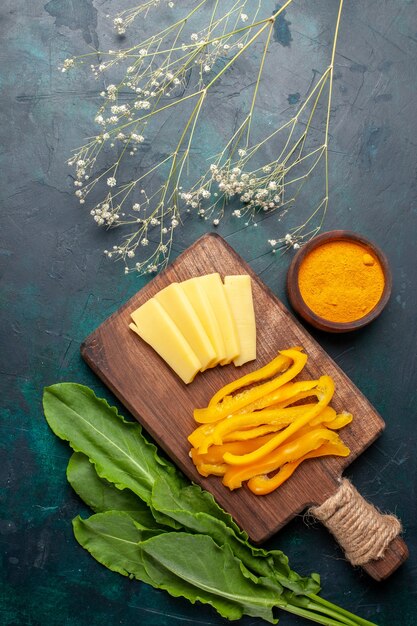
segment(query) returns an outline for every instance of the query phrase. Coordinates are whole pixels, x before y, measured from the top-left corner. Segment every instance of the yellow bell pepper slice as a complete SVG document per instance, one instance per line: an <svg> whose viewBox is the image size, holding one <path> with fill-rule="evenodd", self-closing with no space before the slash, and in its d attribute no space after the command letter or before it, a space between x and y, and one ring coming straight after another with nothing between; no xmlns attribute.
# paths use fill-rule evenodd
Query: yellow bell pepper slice
<svg viewBox="0 0 417 626"><path fill-rule="evenodd" d="M282 401L278 402L274 405L277 408L286 408L302 400L315 396L317 397L320 392L317 389L317 384L314 388L307 390L298 392L291 397L287 398Z"/></svg>
<svg viewBox="0 0 417 626"><path fill-rule="evenodd" d="M265 410L252 413L233 415L217 423L211 434L206 436L199 446L199 453L205 453L210 445L219 445L223 443L225 436L232 432L246 427L249 428L267 424L272 422L278 425L286 426L302 415L317 405L311 403L310 405L298 406L292 407L288 409L272 410Z"/></svg>
<svg viewBox="0 0 417 626"><path fill-rule="evenodd" d="M223 478L223 483L232 490L241 487L242 482L250 479L256 476L269 473L278 469L286 463L295 461L309 452L318 448L324 443L329 441L334 443L340 441L338 434L325 428L306 431L301 436L296 437L277 448L257 461L249 462L245 465L229 466Z"/></svg>
<svg viewBox="0 0 417 626"><path fill-rule="evenodd" d="M255 476L248 480L247 485L250 491L251 491L256 495L266 495L277 489L280 486L294 473L297 468L310 455L306 455L295 461L284 464L272 478L268 478L268 475Z"/></svg>
<svg viewBox="0 0 417 626"><path fill-rule="evenodd" d="M279 446L287 439L301 428L306 425L322 411L323 407L328 405L334 393L334 383L331 377L327 376L322 376L319 380L318 391L319 389L319 400L315 406L306 411L282 431L277 434L268 442L256 450L250 453L241 455L234 455L231 453L225 453L224 458L224 462L231 465L245 465L259 460Z"/></svg>
<svg viewBox="0 0 417 626"><path fill-rule="evenodd" d="M195 409L194 414L194 419L199 423L210 423L215 422L235 412L276 389L293 379L303 368L307 360L307 355L297 350L292 349L281 351L279 354L292 360L292 363L286 371L272 380L236 394L235 396L230 397L227 402L222 402L200 409Z"/></svg>
<svg viewBox="0 0 417 626"><path fill-rule="evenodd" d="M302 462L308 459L331 455L347 457L350 452L349 448L340 441L336 442L327 442L323 444L317 449L309 452L295 461L289 462L282 466L274 476L270 477L266 475L258 475L248 480L247 487L256 495L265 495L270 493L275 490L280 486L292 475Z"/></svg>
<svg viewBox="0 0 417 626"><path fill-rule="evenodd" d="M274 433L288 425L288 423L276 423L275 421L268 424L263 425L252 428L243 429L234 431L229 434L224 436L223 441L224 443L236 441L246 441L254 439L270 433Z"/></svg>
<svg viewBox="0 0 417 626"><path fill-rule="evenodd" d="M242 441L252 439L263 435L281 430L290 423L283 419L281 420L274 420L270 423L252 428L234 431L224 436L223 441L225 443L231 441ZM333 423L336 418L336 412L332 407L326 406L317 418L308 425L317 427L322 424L328 426L329 423ZM302 405L305 407L315 405Z"/></svg>
<svg viewBox="0 0 417 626"><path fill-rule="evenodd" d="M338 430L342 428L352 422L353 418L352 414L350 413L344 412L342 413L337 415L334 420L331 421L327 423L326 424L327 427L333 430Z"/></svg>
<svg viewBox="0 0 417 626"><path fill-rule="evenodd" d="M197 471L204 477L208 477L210 475L223 476L227 469L227 464L213 464L201 463L196 466Z"/></svg>
<svg viewBox="0 0 417 626"><path fill-rule="evenodd" d="M291 357L284 356L280 352L278 356L263 367L245 375L226 385L216 392L209 402L209 406L212 406L224 400L226 396L229 396L239 389L260 381L271 378L277 374L283 372L288 369L292 361ZM291 349L301 351L301 347L296 346Z"/></svg>
<svg viewBox="0 0 417 626"><path fill-rule="evenodd" d="M317 386L319 380L309 380L307 381L291 382L287 383L273 392L246 406L237 413L243 413L262 409L267 407L282 408L294 403L300 398L301 393L306 392L312 392L304 394L303 397L315 396L314 390Z"/></svg>
<svg viewBox="0 0 417 626"><path fill-rule="evenodd" d="M202 454L195 448L191 449L190 454L195 465L202 463L215 464L223 463L223 456L227 451L239 454L250 452L269 440L274 435L270 434L255 440L243 441L237 441L229 442L224 444L211 446L207 452Z"/></svg>
<svg viewBox="0 0 417 626"><path fill-rule="evenodd" d="M188 437L188 440L194 448L199 448L202 444L207 436L211 435L215 428L215 424L203 424L195 429Z"/></svg>

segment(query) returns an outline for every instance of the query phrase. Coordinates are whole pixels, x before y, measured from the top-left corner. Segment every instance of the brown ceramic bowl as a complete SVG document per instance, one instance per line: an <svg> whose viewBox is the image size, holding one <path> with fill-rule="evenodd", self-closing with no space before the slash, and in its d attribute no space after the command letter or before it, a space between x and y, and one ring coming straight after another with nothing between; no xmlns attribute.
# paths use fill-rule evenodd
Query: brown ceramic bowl
<svg viewBox="0 0 417 626"><path fill-rule="evenodd" d="M342 230L334 230L322 234L315 237L309 242L300 248L290 265L287 276L287 289L289 301L296 312L307 322L317 328L328 332L339 333L352 331L364 327L380 315L390 298L392 286L392 278L388 261L384 253L373 243L364 237L356 233ZM309 308L301 296L298 280L298 275L301 264L305 257L314 249L323 244L338 240L345 240L360 244L369 250L380 262L385 278L385 286L380 299L373 309L364 316L356 320L344 323L334 322L319 316Z"/></svg>

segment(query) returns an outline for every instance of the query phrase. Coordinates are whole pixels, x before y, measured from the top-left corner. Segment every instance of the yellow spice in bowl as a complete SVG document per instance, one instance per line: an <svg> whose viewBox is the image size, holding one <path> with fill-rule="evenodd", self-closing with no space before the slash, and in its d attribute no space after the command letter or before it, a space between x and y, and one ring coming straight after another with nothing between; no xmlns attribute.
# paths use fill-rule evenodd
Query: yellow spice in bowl
<svg viewBox="0 0 417 626"><path fill-rule="evenodd" d="M305 303L316 315L333 322L346 323L358 320L368 314L378 303L384 290L385 280L382 267L378 259L369 248L354 242L342 239L325 243L310 251L300 265L298 277L298 283L301 295Z"/></svg>

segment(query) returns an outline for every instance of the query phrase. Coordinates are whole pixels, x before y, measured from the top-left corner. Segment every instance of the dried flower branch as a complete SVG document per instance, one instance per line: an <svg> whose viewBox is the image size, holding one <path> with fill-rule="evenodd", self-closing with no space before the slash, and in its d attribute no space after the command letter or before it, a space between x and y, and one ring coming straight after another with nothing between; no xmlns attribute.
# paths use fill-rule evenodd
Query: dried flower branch
<svg viewBox="0 0 417 626"><path fill-rule="evenodd" d="M125 66L125 75L119 83L107 85L101 93L102 103L95 117L99 132L76 151L68 163L76 168L75 193L82 205L99 183L108 187L105 196L89 211L96 223L106 228L123 227L129 231L119 244L104 252L108 258L124 260L125 271L154 272L168 264L175 229L180 225L184 212L193 212L217 227L230 200L237 199L240 205L231 214L255 225L257 214L278 211L281 216L293 206L305 183L318 165L324 160L325 188L323 197L304 223L285 236L269 242L274 250L280 244L298 246L300 241L314 233L320 228L328 206L329 188L328 146L334 61L343 0L340 0L330 63L292 118L260 141L252 144L251 127L263 71L276 18L293 2L288 0L268 18L259 19L261 3L251 3L247 0L235 0L226 11L221 0L214 0L206 27L190 33L195 15L208 6L208 0L201 0L193 9L174 23L130 48L100 54L101 62L90 66L96 78L116 66ZM248 113L239 127L227 141L200 179L189 188L186 183L190 152L201 115L210 92L228 70L256 43L262 41L262 51ZM177 144L156 163L141 169L139 175L123 183L122 163L140 153L142 146L150 141L152 123L175 111L183 116ZM175 3L152 0L121 13L113 20L116 31L122 35L138 16L145 17L152 7L163 4L172 8ZM327 98L324 138L315 145L307 141L322 98ZM281 140L281 149L274 159L261 163L267 144L278 145L277 139ZM90 55L65 60L61 70L66 71L85 61ZM104 148L116 151L117 157L109 167ZM321 216L319 223L306 233L316 216Z"/></svg>

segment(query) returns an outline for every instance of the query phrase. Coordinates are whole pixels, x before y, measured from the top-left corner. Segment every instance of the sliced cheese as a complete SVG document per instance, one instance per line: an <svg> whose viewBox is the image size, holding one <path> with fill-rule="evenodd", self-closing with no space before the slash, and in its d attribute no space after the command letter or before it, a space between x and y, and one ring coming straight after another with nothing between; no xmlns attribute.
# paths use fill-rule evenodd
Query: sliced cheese
<svg viewBox="0 0 417 626"><path fill-rule="evenodd" d="M164 309L159 302L152 298L132 313L131 316L133 323L128 326L156 351L186 384L190 383L201 368L201 363L178 328Z"/></svg>
<svg viewBox="0 0 417 626"><path fill-rule="evenodd" d="M203 371L216 361L216 352L198 316L186 295L184 291L178 283L171 283L168 287L164 288L155 295L155 299L160 303L184 337L199 360L201 364L200 369Z"/></svg>
<svg viewBox="0 0 417 626"><path fill-rule="evenodd" d="M249 275L234 275L232 276L226 276L224 280L224 286L232 313L235 321L240 349L238 357L233 360L235 366L240 366L249 361L256 359L256 325L253 301L251 279Z"/></svg>
<svg viewBox="0 0 417 626"><path fill-rule="evenodd" d="M239 345L236 327L222 280L218 273L213 273L198 277L207 295L217 319L219 326L221 330L226 350L226 357L220 363L224 365L234 360L239 354Z"/></svg>
<svg viewBox="0 0 417 626"><path fill-rule="evenodd" d="M211 364L211 368L227 358L226 349L221 330L218 321L207 294L198 276L180 283L181 286L199 318L214 348L216 355L215 361Z"/></svg>

